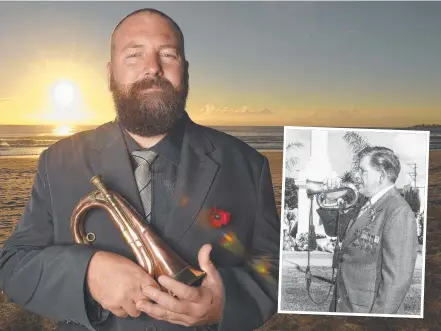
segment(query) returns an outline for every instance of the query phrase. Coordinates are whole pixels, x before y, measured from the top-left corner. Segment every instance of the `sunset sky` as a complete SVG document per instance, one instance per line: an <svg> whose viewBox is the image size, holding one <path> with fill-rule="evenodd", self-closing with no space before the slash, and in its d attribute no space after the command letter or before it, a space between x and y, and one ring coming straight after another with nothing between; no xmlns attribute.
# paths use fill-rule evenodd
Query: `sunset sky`
<svg viewBox="0 0 441 331"><path fill-rule="evenodd" d="M114 119L113 103L107 88L106 64L108 60L109 38L114 26L129 12L147 6L164 11L180 25L186 39L186 54L190 64L190 92L187 111L196 122L209 125L298 125L321 126L408 126L423 123L441 124L441 2L369 2L125 2L0 2L0 124L98 124Z"/></svg>

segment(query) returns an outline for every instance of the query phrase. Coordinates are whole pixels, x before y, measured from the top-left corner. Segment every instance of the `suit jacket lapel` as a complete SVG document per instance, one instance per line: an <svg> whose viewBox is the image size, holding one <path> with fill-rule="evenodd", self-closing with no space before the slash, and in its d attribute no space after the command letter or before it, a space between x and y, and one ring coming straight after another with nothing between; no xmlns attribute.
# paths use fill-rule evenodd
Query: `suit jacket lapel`
<svg viewBox="0 0 441 331"><path fill-rule="evenodd" d="M176 243L181 239L184 234L193 223L201 208L217 172L219 165L208 155L216 150L206 134L203 128L189 120L186 129L182 146L181 154L181 158L176 186L176 194L177 205L171 213L165 227L165 232L168 239Z"/></svg>
<svg viewBox="0 0 441 331"><path fill-rule="evenodd" d="M182 146L176 189L177 206L172 210L165 226L165 234L168 239L175 243L179 241L183 235L193 223L201 208L217 172L219 166L209 155L216 150L202 127L189 120L187 124ZM106 123L91 135L91 168L93 175L101 175L104 183L108 189L113 190L124 198L142 215L144 214L133 171L122 132L117 122Z"/></svg>
<svg viewBox="0 0 441 331"><path fill-rule="evenodd" d="M144 215L141 200L137 188L136 181L134 176L129 154L128 154L121 128L117 122L111 122L97 129L95 138L92 142L92 152L91 156L92 160L92 172L96 175L100 175L105 185L108 189L113 190L125 199L142 215Z"/></svg>
<svg viewBox="0 0 441 331"><path fill-rule="evenodd" d="M362 208L369 199L363 196L360 196L359 200L356 205L353 211L351 211L351 216L345 229L344 230L344 235L345 237L347 233L354 223L354 218L356 218L359 214Z"/></svg>
<svg viewBox="0 0 441 331"><path fill-rule="evenodd" d="M367 210L357 219L353 222L352 226L348 228L345 238L342 245L343 247L347 246L355 240L356 236L357 230L361 230L367 227L368 225L376 216L387 204L387 201L396 194L399 194L397 189L394 187L385 194L372 206ZM354 217L358 217L357 213Z"/></svg>

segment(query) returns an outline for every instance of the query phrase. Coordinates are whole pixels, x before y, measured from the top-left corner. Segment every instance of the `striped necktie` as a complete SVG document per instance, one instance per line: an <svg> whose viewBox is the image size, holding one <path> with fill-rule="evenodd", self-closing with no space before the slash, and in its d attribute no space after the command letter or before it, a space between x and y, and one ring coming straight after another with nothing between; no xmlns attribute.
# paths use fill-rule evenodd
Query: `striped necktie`
<svg viewBox="0 0 441 331"><path fill-rule="evenodd" d="M371 208L372 204L370 200L367 200L365 204L363 205L358 214L357 218L361 217L366 211L370 206Z"/></svg>
<svg viewBox="0 0 441 331"><path fill-rule="evenodd" d="M370 200L367 200L363 206L361 208L357 215L353 215L355 216L351 218L347 227L347 230L352 227L356 220L360 218L372 205Z"/></svg>
<svg viewBox="0 0 441 331"><path fill-rule="evenodd" d="M144 210L147 222L151 224L152 200L152 176L151 167L157 156L155 152L147 150L139 150L131 153L136 164L135 174L135 178L140 196Z"/></svg>

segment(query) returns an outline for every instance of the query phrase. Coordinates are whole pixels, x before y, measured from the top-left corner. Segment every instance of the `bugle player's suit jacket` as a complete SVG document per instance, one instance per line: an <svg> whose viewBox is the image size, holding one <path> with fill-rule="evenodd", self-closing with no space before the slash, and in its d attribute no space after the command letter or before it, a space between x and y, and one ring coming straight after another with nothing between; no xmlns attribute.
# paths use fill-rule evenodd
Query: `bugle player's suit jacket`
<svg viewBox="0 0 441 331"><path fill-rule="evenodd" d="M336 282L337 292L337 308L334 307L334 299L331 305L331 311L359 313L386 314L404 314L404 300L411 284L417 255L417 231L415 218L411 208L395 187L384 195L356 220L351 225L350 221L358 216L361 204L353 210L340 216L340 220L344 234L339 260L339 268ZM336 236L336 212L318 209L319 214L324 224L325 232L332 236Z"/></svg>
<svg viewBox="0 0 441 331"><path fill-rule="evenodd" d="M0 256L0 285L5 294L13 301L28 311L59 321L59 330L113 330L158 331L201 330L193 327L188 328L155 320L144 314L137 318L118 318L111 314L98 325L89 319L86 312L84 291L85 275L90 258L96 250L106 250L134 259L132 252L104 210L90 210L85 220L85 231L95 233L96 239L91 246L74 244L69 225L71 214L81 198L96 188L89 183L93 175L101 175L105 184L128 200L140 212L142 206L120 126L114 121L90 131L80 133L57 142L41 154L30 199L14 232L5 244ZM197 253L203 244L210 243L214 246L210 257L222 276L226 301L221 323L212 330L243 331L257 329L276 311L279 251L280 220L276 208L268 160L246 144L226 134L196 124L189 119L184 133L176 187L179 204L175 206L165 224L163 238L181 257L192 265L198 267ZM222 228L211 227L207 220L208 211L213 205L232 214L229 224ZM228 249L221 244L224 234L232 235L234 247ZM270 274L256 272L263 260Z"/></svg>

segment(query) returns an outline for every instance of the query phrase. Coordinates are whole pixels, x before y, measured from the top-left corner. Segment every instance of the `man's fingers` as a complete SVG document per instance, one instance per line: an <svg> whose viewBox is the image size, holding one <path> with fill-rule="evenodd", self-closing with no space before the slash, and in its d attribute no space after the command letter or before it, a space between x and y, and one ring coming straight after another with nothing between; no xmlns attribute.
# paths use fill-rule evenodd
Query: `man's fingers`
<svg viewBox="0 0 441 331"><path fill-rule="evenodd" d="M136 307L136 303L132 301L129 304L129 302L123 305L122 309L129 315L127 316L135 317L139 317L141 313Z"/></svg>
<svg viewBox="0 0 441 331"><path fill-rule="evenodd" d="M125 318L129 316L129 314L122 308L116 308L111 310L110 310L112 314L116 316L121 318Z"/></svg>
<svg viewBox="0 0 441 331"><path fill-rule="evenodd" d="M158 283L147 273L146 272L144 276L143 276L141 288L142 288L146 286L156 287L156 288L160 289L160 287Z"/></svg>
<svg viewBox="0 0 441 331"><path fill-rule="evenodd" d="M185 314L189 312L190 307L188 302L182 302L165 292L155 288L151 287L144 287L143 292L147 297L166 309L173 312L181 314Z"/></svg>
<svg viewBox="0 0 441 331"><path fill-rule="evenodd" d="M160 288L159 284L155 283L156 285L153 286L149 285L141 285L141 291L137 292L135 296L133 298L134 301L137 302L140 300L148 300L151 298L147 298L145 293L147 293L152 289L160 290Z"/></svg>
<svg viewBox="0 0 441 331"><path fill-rule="evenodd" d="M341 186L341 179L337 177L336 178L332 177L331 177L324 179L323 183L327 189L331 189L338 188Z"/></svg>
<svg viewBox="0 0 441 331"><path fill-rule="evenodd" d="M166 276L161 276L157 279L161 285L170 291L180 299L190 302L196 302L200 300L200 293L199 288L189 286L178 281L170 277Z"/></svg>
<svg viewBox="0 0 441 331"><path fill-rule="evenodd" d="M202 271L206 272L207 276L214 275L217 271L215 267L210 258L210 253L213 247L209 244L204 244L199 251L198 256L199 265Z"/></svg>
<svg viewBox="0 0 441 331"><path fill-rule="evenodd" d="M191 326L191 318L186 315L173 312L166 309L160 305L149 302L145 300L141 300L136 304L136 308L142 311L152 317L158 320L162 320L167 321L174 324L178 324L186 326Z"/></svg>
<svg viewBox="0 0 441 331"><path fill-rule="evenodd" d="M332 178L327 178L325 182L326 187L327 189L331 189L335 188L336 184L334 179Z"/></svg>
<svg viewBox="0 0 441 331"><path fill-rule="evenodd" d="M136 308L141 311L157 319L164 319L168 317L169 313L162 307L157 304L152 303L145 300L141 300L136 303Z"/></svg>

